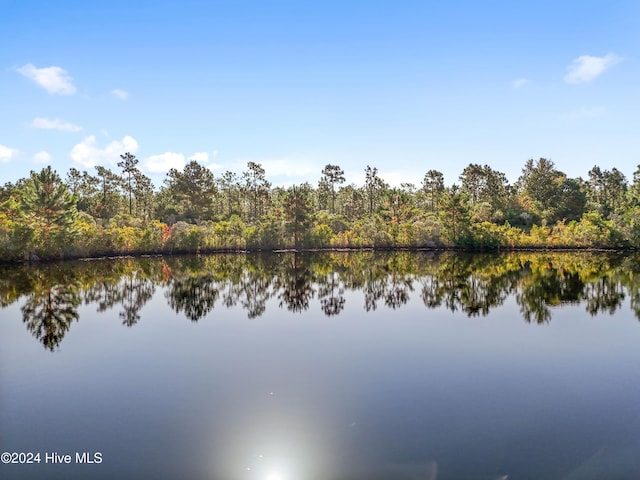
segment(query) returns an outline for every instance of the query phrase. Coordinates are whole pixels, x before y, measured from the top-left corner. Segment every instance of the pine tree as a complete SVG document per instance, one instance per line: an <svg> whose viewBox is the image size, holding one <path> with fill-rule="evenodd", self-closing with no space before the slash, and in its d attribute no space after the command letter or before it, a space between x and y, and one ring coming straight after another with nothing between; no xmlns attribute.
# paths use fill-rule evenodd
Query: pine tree
<svg viewBox="0 0 640 480"><path fill-rule="evenodd" d="M444 232L449 241L454 245L459 245L465 242L468 233L468 228L470 223L469 214L468 198L465 193L461 193L457 185L454 185L443 193L440 203L440 217Z"/></svg>
<svg viewBox="0 0 640 480"><path fill-rule="evenodd" d="M327 164L322 172L323 176L320 182L330 186L331 200L331 213L334 214L335 212L335 199L336 195L335 186L337 184L341 184L345 182L344 171L337 165Z"/></svg>
<svg viewBox="0 0 640 480"><path fill-rule="evenodd" d="M28 247L40 249L45 255L56 255L62 253L63 245L67 245L69 237L74 234L73 223L77 216L76 199L69 191L67 186L62 182L58 174L49 165L39 173L31 172L31 177L22 190L21 201L21 208L26 224L31 231L32 244Z"/></svg>
<svg viewBox="0 0 640 480"><path fill-rule="evenodd" d="M295 248L302 246L302 241L310 229L312 221L313 208L310 201L308 192L304 188L293 186L288 191L284 203L285 213L286 231L293 237Z"/></svg>
<svg viewBox="0 0 640 480"><path fill-rule="evenodd" d="M128 152L123 155L119 155L123 160L116 165L123 169L123 173L127 175L127 186L129 201L129 215L132 215L132 208L133 188L132 181L134 178L136 173L140 173L136 166L139 162L134 155Z"/></svg>

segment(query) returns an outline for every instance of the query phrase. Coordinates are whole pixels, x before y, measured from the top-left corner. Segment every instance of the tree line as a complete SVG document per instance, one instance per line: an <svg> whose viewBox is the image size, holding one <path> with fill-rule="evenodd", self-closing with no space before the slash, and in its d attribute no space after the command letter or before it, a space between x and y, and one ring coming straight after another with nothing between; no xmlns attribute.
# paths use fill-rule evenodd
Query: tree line
<svg viewBox="0 0 640 480"><path fill-rule="evenodd" d="M92 173L71 168L63 178L49 166L20 180L0 187L0 258L6 261L145 253L328 248L449 248L486 249L550 248L637 248L640 244L640 166L630 182L618 169L604 170L596 166L589 170L587 179L567 177L550 159L527 160L517 181L511 185L504 174L487 165L469 164L452 186L445 186L444 175L436 169L427 170L419 184L405 183L392 188L373 166L366 166L364 185L349 184L340 165L326 164L316 185L304 183L287 188L271 185L261 164L250 162L240 174L228 170L216 177L208 167L191 160L182 170L170 169L159 189L138 167L139 160L129 152L122 154L117 171L98 165Z"/></svg>

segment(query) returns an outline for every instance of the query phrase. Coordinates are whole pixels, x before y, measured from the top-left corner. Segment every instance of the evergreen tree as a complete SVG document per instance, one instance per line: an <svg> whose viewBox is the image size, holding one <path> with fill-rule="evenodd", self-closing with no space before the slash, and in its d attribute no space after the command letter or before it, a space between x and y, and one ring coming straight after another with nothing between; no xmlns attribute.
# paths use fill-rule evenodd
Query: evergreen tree
<svg viewBox="0 0 640 480"><path fill-rule="evenodd" d="M246 194L248 219L252 221L263 215L268 199L271 184L266 180L264 168L260 164L253 162L248 162L247 167L249 169L242 174L243 184L243 188Z"/></svg>
<svg viewBox="0 0 640 480"><path fill-rule="evenodd" d="M210 169L193 160L184 167L182 171L175 169L170 170L165 181L167 185L169 195L174 198L182 217L191 220L208 220L213 218L214 203L217 192L214 176Z"/></svg>
<svg viewBox="0 0 640 480"><path fill-rule="evenodd" d="M239 206L240 200L240 185L238 177L236 173L229 171L225 171L221 176L218 181L219 186L224 198L222 203L226 206L226 214L229 218L234 213L238 214L240 210Z"/></svg>
<svg viewBox="0 0 640 480"><path fill-rule="evenodd" d="M470 164L463 171L459 178L462 182L461 191L469 196L469 200L474 213L474 217L479 220L500 221L504 219L504 215L508 202L508 182L504 174L496 171L487 165L481 166L477 164Z"/></svg>
<svg viewBox="0 0 640 480"><path fill-rule="evenodd" d="M134 178L136 173L139 172L136 166L139 162L139 161L135 156L128 152L120 156L123 160L117 164L122 169L123 173L127 176L127 188L129 200L129 215L132 215L133 187L132 182Z"/></svg>
<svg viewBox="0 0 640 480"><path fill-rule="evenodd" d="M154 195L152 182L150 178L143 174L139 169L134 172L134 187L133 191L136 202L136 213L144 219L149 221L153 205Z"/></svg>
<svg viewBox="0 0 640 480"><path fill-rule="evenodd" d="M469 226L469 211L468 198L465 193L461 193L458 186L455 185L446 190L442 196L440 215L443 228L448 239L453 245L461 245L466 239Z"/></svg>
<svg viewBox="0 0 640 480"><path fill-rule="evenodd" d="M295 248L302 246L302 241L310 228L311 224L313 208L309 196L309 192L302 188L294 186L288 190L284 203L286 231L293 237Z"/></svg>
<svg viewBox="0 0 640 480"><path fill-rule="evenodd" d="M69 191L67 186L62 182L59 175L48 165L39 173L31 172L31 178L22 191L21 206L25 222L33 234L31 247L38 249L46 254L54 253L59 254L63 253L63 246L68 245L69 239L74 235L73 224L77 216L76 199Z"/></svg>
<svg viewBox="0 0 640 480"><path fill-rule="evenodd" d="M434 212L437 210L439 201L445 189L444 182L444 177L441 172L432 169L427 172L424 177L422 183L421 194L424 196L428 210Z"/></svg>
<svg viewBox="0 0 640 480"><path fill-rule="evenodd" d="M554 163L550 160L541 157L536 163L533 159L527 161L518 182L519 191L523 203L529 211L545 223L553 222L556 217L556 210L559 203L562 186L566 178L565 174L555 169Z"/></svg>
<svg viewBox="0 0 640 480"><path fill-rule="evenodd" d="M99 194L99 199L96 206L96 214L103 219L108 219L116 215L120 210L122 206L122 198L119 191L122 184L121 179L109 169L101 166L96 166L98 180L100 193Z"/></svg>
<svg viewBox="0 0 640 480"><path fill-rule="evenodd" d="M99 190L100 180L97 178L90 175L85 171L81 172L75 168L72 167L68 172L66 182L71 192L78 200L77 206L78 210L95 214L94 210L97 200L96 195Z"/></svg>
<svg viewBox="0 0 640 480"><path fill-rule="evenodd" d="M327 164L322 172L323 176L321 181L328 185L330 189L331 201L331 214L335 213L335 200L336 196L335 185L337 184L341 184L345 182L344 171L337 165Z"/></svg>
<svg viewBox="0 0 640 480"><path fill-rule="evenodd" d="M367 166L365 170L365 189L367 198L368 210L369 215L373 215L374 211L378 207L383 194L388 187L388 186L378 175L378 168Z"/></svg>
<svg viewBox="0 0 640 480"><path fill-rule="evenodd" d="M608 219L625 205L626 201L628 187L626 178L620 171L614 168L610 171L606 170L601 170L598 166L594 166L588 173L589 179L586 184L587 188L587 195L590 209L596 211L602 215L602 217Z"/></svg>

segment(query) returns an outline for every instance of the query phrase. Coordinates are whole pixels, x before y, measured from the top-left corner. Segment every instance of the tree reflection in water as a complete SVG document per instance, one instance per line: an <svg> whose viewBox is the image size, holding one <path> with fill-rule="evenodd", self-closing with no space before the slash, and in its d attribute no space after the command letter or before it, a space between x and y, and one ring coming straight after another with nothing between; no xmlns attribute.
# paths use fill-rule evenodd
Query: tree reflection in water
<svg viewBox="0 0 640 480"><path fill-rule="evenodd" d="M609 276L603 276L599 281L585 285L586 293L587 311L592 315L606 311L612 314L620 307L625 296L622 284L616 281Z"/></svg>
<svg viewBox="0 0 640 480"><path fill-rule="evenodd" d="M338 315L344 308L346 300L344 297L345 288L337 272L331 272L323 279L318 290L318 297L319 297L322 310L327 316L331 316Z"/></svg>
<svg viewBox="0 0 640 480"><path fill-rule="evenodd" d="M95 284L92 288L88 289L85 298L86 303L97 303L97 312L104 312L113 308L117 305L121 305L122 310L119 314L123 324L130 327L136 324L140 319L139 313L141 309L151 298L155 290L156 283L151 279L142 277L137 271L124 273L118 281L103 280Z"/></svg>
<svg viewBox="0 0 640 480"><path fill-rule="evenodd" d="M78 307L81 303L80 286L76 279L71 275L63 280L60 275L56 275L55 268L49 268L42 273L47 272L47 275L42 275L42 282L35 283L24 304L21 309L24 323L35 338L40 341L45 348L52 351L59 346L63 338L70 328L72 323L79 319Z"/></svg>
<svg viewBox="0 0 640 480"><path fill-rule="evenodd" d="M287 310L298 313L305 311L309 308L310 299L314 297L316 290L312 287L313 273L309 263L309 256L297 253L293 253L290 258L288 263L286 261L278 273L276 287L279 291L278 297L280 307L286 306Z"/></svg>
<svg viewBox="0 0 640 480"><path fill-rule="evenodd" d="M212 311L220 293L215 283L214 275L208 273L204 273L199 275L177 276L172 279L165 294L171 308L177 313L183 312L186 317L192 321L195 322L202 318Z"/></svg>
<svg viewBox="0 0 640 480"><path fill-rule="evenodd" d="M39 266L3 267L0 271L0 309L22 300L22 319L31 333L48 349L52 350L59 345L72 323L79 318L77 308L82 301L103 313L119 306L118 316L126 326L133 326L141 319L141 310L153 296L156 288L161 288L170 308L195 323L208 316L219 302L222 308L242 308L249 318L257 318L266 311L272 298L276 298L278 307L297 313L307 311L315 297L325 316L338 316L346 309L346 291L362 294L364 311L376 310L382 303L386 308L397 309L408 303L417 286L421 300L427 309L445 308L453 312L460 311L469 316L485 316L511 296L515 298L525 322L546 323L552 319L554 308L566 304L583 305L590 315L617 312L628 295L632 311L640 319L640 263L637 256L572 252L568 253L549 253L473 254L410 252L329 252L292 253L193 256L62 263Z"/></svg>

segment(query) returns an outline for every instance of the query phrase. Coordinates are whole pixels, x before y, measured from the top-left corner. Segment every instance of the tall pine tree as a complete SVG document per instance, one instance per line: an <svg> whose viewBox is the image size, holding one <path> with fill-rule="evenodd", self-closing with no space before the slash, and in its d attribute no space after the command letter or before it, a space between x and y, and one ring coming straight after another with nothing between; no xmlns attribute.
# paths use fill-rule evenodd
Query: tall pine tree
<svg viewBox="0 0 640 480"><path fill-rule="evenodd" d="M21 208L25 223L25 227L30 230L30 241L27 247L30 253L36 251L47 256L55 256L63 254L65 245L69 245L69 240L74 234L73 223L77 216L76 199L50 165L38 173L32 172L31 177L22 190L21 201Z"/></svg>

